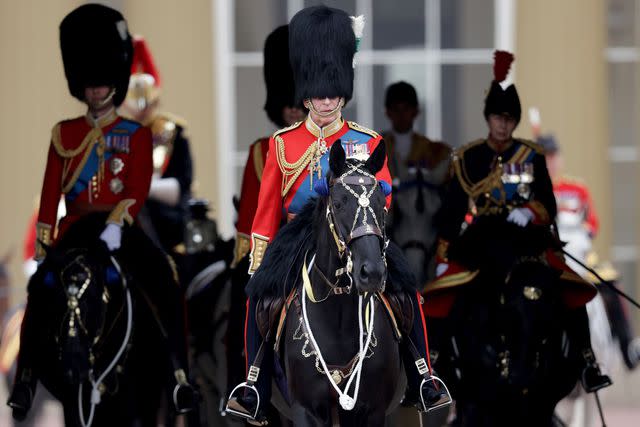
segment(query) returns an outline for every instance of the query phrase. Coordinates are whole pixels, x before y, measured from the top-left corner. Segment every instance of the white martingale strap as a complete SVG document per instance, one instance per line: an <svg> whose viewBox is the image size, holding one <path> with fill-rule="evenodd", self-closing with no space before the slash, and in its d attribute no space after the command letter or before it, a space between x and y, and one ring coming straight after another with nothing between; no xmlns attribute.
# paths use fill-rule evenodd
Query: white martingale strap
<svg viewBox="0 0 640 427"><path fill-rule="evenodd" d="M363 363L370 346L373 333L375 314L375 307L371 306L371 297L367 303L367 309L369 316L366 334L366 344L364 337L365 334L363 322L363 296L359 294L358 301L359 339L359 352L356 356L357 362L352 374L349 379L343 391L338 387L336 382L333 378L313 334L308 317L306 302L307 296L305 287L303 285L302 290L302 304L304 325L307 330L309 338L316 352L318 359L327 378L339 397L340 406L345 410L349 411L354 408L358 398ZM355 378L355 386L353 396L348 396L349 390ZM315 261L315 254L309 265L309 270Z"/></svg>

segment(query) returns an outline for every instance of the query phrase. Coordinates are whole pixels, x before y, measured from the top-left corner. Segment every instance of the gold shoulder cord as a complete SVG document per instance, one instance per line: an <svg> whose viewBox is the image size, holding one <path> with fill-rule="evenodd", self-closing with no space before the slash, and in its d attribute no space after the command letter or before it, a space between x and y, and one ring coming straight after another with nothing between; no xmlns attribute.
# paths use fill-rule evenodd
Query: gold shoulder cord
<svg viewBox="0 0 640 427"><path fill-rule="evenodd" d="M499 168L495 168L487 177L475 183L471 182L466 175L466 172L462 163L462 158L458 155L456 155L453 161L454 169L460 184L463 190L474 201L480 196L489 194L493 189L498 188L500 189L500 200L493 200L497 203L500 204L504 202L506 198L506 194L502 186L502 179L501 181L502 172Z"/></svg>
<svg viewBox="0 0 640 427"><path fill-rule="evenodd" d="M315 140L299 159L293 163L287 162L285 155L285 144L283 139L279 135L275 137L275 142L277 143L278 155L278 162L280 169L284 176L282 181L281 194L283 198L286 195L297 179L306 168L316 155L318 148L318 144Z"/></svg>

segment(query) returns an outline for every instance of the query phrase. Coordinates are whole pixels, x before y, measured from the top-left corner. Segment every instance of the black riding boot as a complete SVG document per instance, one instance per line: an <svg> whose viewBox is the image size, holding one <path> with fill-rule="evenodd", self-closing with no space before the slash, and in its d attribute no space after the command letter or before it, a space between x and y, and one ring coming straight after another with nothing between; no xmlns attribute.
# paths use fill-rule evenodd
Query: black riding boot
<svg viewBox="0 0 640 427"><path fill-rule="evenodd" d="M273 359L273 352L269 345L263 345L263 339L258 328L256 318L256 310L257 300L251 297L248 301L245 335L246 346L245 351L247 359L247 377L246 382L239 384L230 394L227 405L227 412L246 419L250 425L264 425L268 423L266 416L267 408L270 402Z"/></svg>
<svg viewBox="0 0 640 427"><path fill-rule="evenodd" d="M189 382L188 369L187 333L184 295L179 285L177 272L173 260L160 249L137 227L131 227L124 236L126 239L117 258L121 259L125 267L125 274L129 273L135 286L140 290L141 296L147 302L166 341L171 365L169 380L171 398L177 413L186 413L196 408L196 393L194 388ZM141 261L139 253L144 253L145 260Z"/></svg>
<svg viewBox="0 0 640 427"><path fill-rule="evenodd" d="M38 379L35 369L36 365L34 358L38 352L39 344L41 342L41 333L44 329L39 321L46 313L42 311L47 309L37 302L42 299L35 296L30 292L28 298L21 327L20 336L20 348L17 360L17 368L14 381L13 388L7 403L12 409L12 415L15 420L20 421L24 420L31 407L35 393Z"/></svg>
<svg viewBox="0 0 640 427"><path fill-rule="evenodd" d="M571 314L570 325L571 323L571 332L581 353L581 356L584 363L581 378L582 385L587 393L592 393L613 384L609 376L602 374L596 361L591 345L589 327L589 322L586 307L580 307Z"/></svg>
<svg viewBox="0 0 640 427"><path fill-rule="evenodd" d="M427 412L450 404L452 400L443 382L432 374L428 361L428 346L425 319L421 308L423 297L418 293L411 298L413 310L413 325L407 341L402 346L403 359L408 383L408 389L403 404L410 406L416 406L420 411Z"/></svg>

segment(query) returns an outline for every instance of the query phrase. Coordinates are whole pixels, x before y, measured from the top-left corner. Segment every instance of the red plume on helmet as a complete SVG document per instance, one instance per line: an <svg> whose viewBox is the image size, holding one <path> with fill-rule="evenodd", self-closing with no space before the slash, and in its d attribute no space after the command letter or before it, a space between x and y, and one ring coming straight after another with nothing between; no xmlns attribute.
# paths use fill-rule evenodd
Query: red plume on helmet
<svg viewBox="0 0 640 427"><path fill-rule="evenodd" d="M511 116L519 123L521 116L521 106L518 94L514 84L512 84L505 88L500 84L505 81L515 57L512 53L498 50L494 54L494 61L493 70L494 78L491 83L489 91L485 99L484 115L487 120L490 114L507 114Z"/></svg>
<svg viewBox="0 0 640 427"><path fill-rule="evenodd" d="M514 59L514 55L512 53L505 51L496 50L494 54L494 65L493 67L494 81L499 82L503 82L506 78L509 72L512 63ZM134 48L135 46L135 38L134 40ZM135 60L135 52L134 54L134 62Z"/></svg>
<svg viewBox="0 0 640 427"><path fill-rule="evenodd" d="M156 67L150 50L146 41L143 36L135 35L133 38L133 46L134 50L131 70L131 74L148 74L154 78L156 87L161 87L160 75Z"/></svg>

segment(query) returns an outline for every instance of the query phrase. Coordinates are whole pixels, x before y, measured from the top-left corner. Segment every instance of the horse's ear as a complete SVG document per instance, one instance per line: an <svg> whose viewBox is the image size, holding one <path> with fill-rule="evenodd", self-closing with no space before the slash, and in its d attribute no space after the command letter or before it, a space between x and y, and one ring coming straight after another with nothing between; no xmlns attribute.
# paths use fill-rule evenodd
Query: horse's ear
<svg viewBox="0 0 640 427"><path fill-rule="evenodd" d="M332 172L336 175L341 175L345 165L346 161L346 156L340 138L332 145L330 152L329 165Z"/></svg>
<svg viewBox="0 0 640 427"><path fill-rule="evenodd" d="M384 164L386 157L386 149L384 141L381 139L377 146L366 162L365 167L369 172L375 175L377 173L381 170Z"/></svg>

